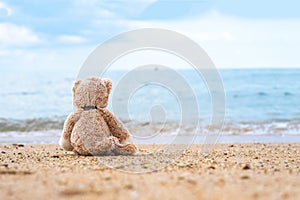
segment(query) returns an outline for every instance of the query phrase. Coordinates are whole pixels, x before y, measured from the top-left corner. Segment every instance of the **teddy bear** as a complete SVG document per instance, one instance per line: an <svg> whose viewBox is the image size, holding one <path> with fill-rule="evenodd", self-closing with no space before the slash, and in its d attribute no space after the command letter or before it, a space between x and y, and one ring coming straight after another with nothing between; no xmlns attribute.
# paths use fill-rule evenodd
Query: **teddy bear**
<svg viewBox="0 0 300 200"><path fill-rule="evenodd" d="M120 120L105 107L108 105L108 100L112 87L112 80L104 78L102 79L95 77L90 77L83 80L77 80L74 84L72 89L73 97L73 102L75 109L66 119L61 137L59 143L62 148L68 151L72 151L80 155L131 155L137 153L137 148L134 144L126 143L130 136L129 132Z"/></svg>

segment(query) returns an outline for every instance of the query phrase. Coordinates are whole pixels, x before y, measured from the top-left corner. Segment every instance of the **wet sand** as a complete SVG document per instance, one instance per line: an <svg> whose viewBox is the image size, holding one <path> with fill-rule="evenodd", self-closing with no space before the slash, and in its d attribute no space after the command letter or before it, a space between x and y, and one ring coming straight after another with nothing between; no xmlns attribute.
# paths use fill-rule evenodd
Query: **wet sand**
<svg viewBox="0 0 300 200"><path fill-rule="evenodd" d="M281 144L223 144L215 145L210 153L206 154L201 152L201 145L193 145L181 154L174 157L168 152L153 151L159 148L168 149L164 146L150 145L139 145L140 154L132 157L118 156L87 157L75 155L71 152L65 152L57 145L0 145L0 199L114 199L300 199L300 143L292 144L285 143ZM153 172L136 174L122 172L128 169L138 172L147 171ZM113 165L116 169L111 169L104 165L103 162ZM148 157L147 157L147 152L155 152ZM167 164L166 168L158 169Z"/></svg>

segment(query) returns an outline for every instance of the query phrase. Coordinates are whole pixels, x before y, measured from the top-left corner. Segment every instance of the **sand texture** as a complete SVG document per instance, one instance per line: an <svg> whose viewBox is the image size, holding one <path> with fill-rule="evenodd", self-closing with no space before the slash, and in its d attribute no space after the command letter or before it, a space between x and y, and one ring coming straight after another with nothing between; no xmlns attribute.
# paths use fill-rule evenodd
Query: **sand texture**
<svg viewBox="0 0 300 200"><path fill-rule="evenodd" d="M66 152L56 145L0 145L0 199L126 199L250 199L300 199L300 144L229 144L215 145L211 153L207 154L200 153L201 145L193 145L181 155L174 156L169 152L152 151L160 147L153 145L140 145L140 154L130 158L123 156L88 157L75 155L71 152ZM154 172L136 174L121 172L128 170L137 172L152 171ZM174 162L159 170L159 168L171 162L173 158L178 158ZM102 163L108 163L117 169L110 169ZM146 155L150 152L154 154ZM163 149L167 147L160 146Z"/></svg>

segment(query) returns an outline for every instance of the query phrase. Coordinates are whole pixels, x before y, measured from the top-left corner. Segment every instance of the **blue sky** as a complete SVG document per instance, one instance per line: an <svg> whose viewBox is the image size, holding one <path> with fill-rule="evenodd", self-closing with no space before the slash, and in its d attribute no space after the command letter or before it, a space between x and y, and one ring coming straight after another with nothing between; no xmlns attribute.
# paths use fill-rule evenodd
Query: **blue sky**
<svg viewBox="0 0 300 200"><path fill-rule="evenodd" d="M203 47L219 68L283 67L300 67L300 1L294 0L261 0L242 1L238 0L195 0L183 1L175 0L171 1L139 0L122 1L118 0L42 0L28 0L24 1L16 0L0 0L0 68L55 68L78 69L87 56L97 45L119 33L139 28L165 28L177 31L186 35Z"/></svg>

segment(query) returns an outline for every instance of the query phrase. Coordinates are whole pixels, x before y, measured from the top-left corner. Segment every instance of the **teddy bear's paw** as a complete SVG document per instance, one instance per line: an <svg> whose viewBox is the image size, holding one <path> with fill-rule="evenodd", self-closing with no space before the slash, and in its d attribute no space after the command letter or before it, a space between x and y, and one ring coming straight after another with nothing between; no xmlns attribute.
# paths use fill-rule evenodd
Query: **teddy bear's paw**
<svg viewBox="0 0 300 200"><path fill-rule="evenodd" d="M117 153L124 155L132 155L137 153L138 151L137 147L135 145L131 144L126 144L124 145L118 145L117 148Z"/></svg>
<svg viewBox="0 0 300 200"><path fill-rule="evenodd" d="M112 136L107 139L111 142L110 143L117 145L119 144L119 142L118 138L117 138L113 136Z"/></svg>

